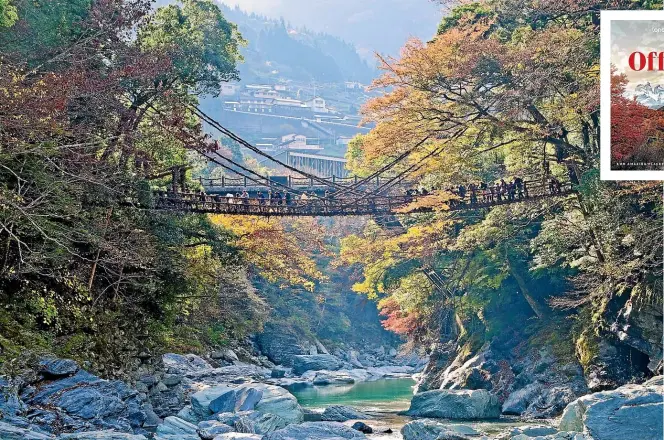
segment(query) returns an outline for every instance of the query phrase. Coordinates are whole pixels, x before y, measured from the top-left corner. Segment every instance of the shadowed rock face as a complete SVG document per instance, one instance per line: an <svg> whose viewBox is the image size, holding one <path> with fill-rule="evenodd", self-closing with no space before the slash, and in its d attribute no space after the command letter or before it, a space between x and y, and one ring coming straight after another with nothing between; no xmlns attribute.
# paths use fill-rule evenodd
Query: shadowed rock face
<svg viewBox="0 0 664 440"><path fill-rule="evenodd" d="M301 343L300 338L291 330L285 327L272 324L267 324L262 333L257 336L257 343L262 353L266 355L269 360L277 364L288 366L292 366L294 356L308 354L308 350Z"/></svg>
<svg viewBox="0 0 664 440"><path fill-rule="evenodd" d="M307 371L314 370L314 371L325 370L339 370L343 365L342 361L335 356L331 355L319 354L321 355L298 355L293 358L293 372L299 375Z"/></svg>
<svg viewBox="0 0 664 440"><path fill-rule="evenodd" d="M494 419L500 417L500 406L497 397L484 390L434 390L416 394L413 398L407 414L416 417L420 417L443 418L453 420L490 419Z"/></svg>

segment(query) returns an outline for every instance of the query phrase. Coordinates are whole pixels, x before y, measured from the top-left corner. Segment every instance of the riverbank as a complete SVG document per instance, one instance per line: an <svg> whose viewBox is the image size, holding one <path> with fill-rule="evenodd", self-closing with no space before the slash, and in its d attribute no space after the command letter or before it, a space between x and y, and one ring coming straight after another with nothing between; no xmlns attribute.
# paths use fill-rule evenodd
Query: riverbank
<svg viewBox="0 0 664 440"><path fill-rule="evenodd" d="M477 399L485 395L460 391L441 390L418 394L416 399L407 398L413 379L383 379L349 385L314 385L291 393L286 389L269 383L271 371L259 366L239 363L231 366L214 367L202 358L192 355L167 354L162 358L166 372L162 376L142 377L140 383L153 383L145 389L121 382L104 380L82 369L74 361L59 359L41 359L33 370L25 370L0 382L3 398L0 404L0 439L67 440L220 440L242 438L257 440L391 439L418 440L452 439L457 440L617 440L627 438L625 434L638 428L643 435L638 440L661 440L663 385L661 376L642 385L628 385L615 390L587 395L570 404L559 419L532 421L492 416L490 408L485 415L474 412L473 418L462 415L464 411L477 411ZM413 414L425 394L429 410L446 410L457 418L418 417ZM154 412L154 402L171 399L172 406L168 415L161 417ZM174 398L180 392L184 405Z"/></svg>

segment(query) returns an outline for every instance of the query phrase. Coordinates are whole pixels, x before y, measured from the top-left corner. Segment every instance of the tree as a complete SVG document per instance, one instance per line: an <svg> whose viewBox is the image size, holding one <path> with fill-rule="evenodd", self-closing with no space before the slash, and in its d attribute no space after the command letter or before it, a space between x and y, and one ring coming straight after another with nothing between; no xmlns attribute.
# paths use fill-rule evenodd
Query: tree
<svg viewBox="0 0 664 440"><path fill-rule="evenodd" d="M8 0L0 0L0 27L11 27L18 18L17 14L16 9Z"/></svg>
<svg viewBox="0 0 664 440"><path fill-rule="evenodd" d="M209 0L182 0L180 5L171 5L158 9L148 22L139 29L137 44L144 52L160 52L166 54L171 60L172 68L154 78L154 83L162 89L173 89L196 95L218 95L221 83L239 79L236 65L242 58L238 48L245 43L235 26L224 18L218 6ZM141 92L137 94L134 105L140 105L152 94L146 91L146 97Z"/></svg>

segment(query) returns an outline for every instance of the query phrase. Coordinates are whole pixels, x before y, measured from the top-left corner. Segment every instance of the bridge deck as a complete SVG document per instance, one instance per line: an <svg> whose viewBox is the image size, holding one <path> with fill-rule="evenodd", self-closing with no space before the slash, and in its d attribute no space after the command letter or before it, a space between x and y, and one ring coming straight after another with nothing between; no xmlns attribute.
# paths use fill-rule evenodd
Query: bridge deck
<svg viewBox="0 0 664 440"><path fill-rule="evenodd" d="M186 193L188 194L155 194L155 202L153 209L216 214L268 216L306 216L313 217L381 215L386 214L405 213L401 210L411 203L417 200L417 196L388 196L367 198L363 200L349 199L317 199L274 202L250 198L245 199ZM512 197L503 197L489 201L479 201L473 204L468 200L453 201L449 205L449 211L474 210L568 195L572 193L572 189L562 189L553 193L545 192L516 195ZM431 212L432 208L420 208L409 212Z"/></svg>

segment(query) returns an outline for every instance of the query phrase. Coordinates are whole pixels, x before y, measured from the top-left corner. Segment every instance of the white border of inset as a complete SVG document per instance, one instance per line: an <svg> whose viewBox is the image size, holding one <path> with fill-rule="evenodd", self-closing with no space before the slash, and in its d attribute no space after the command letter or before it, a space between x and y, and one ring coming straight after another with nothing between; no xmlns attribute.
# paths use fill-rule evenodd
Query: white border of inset
<svg viewBox="0 0 664 440"><path fill-rule="evenodd" d="M610 147L611 131L610 111L611 87L610 73L611 69L611 22L619 20L664 20L664 11L659 10L639 11L608 11L602 10L600 18L601 52L601 88L600 105L601 109L600 116L601 131L600 150L600 180L664 180L664 170L611 170L611 151Z"/></svg>

